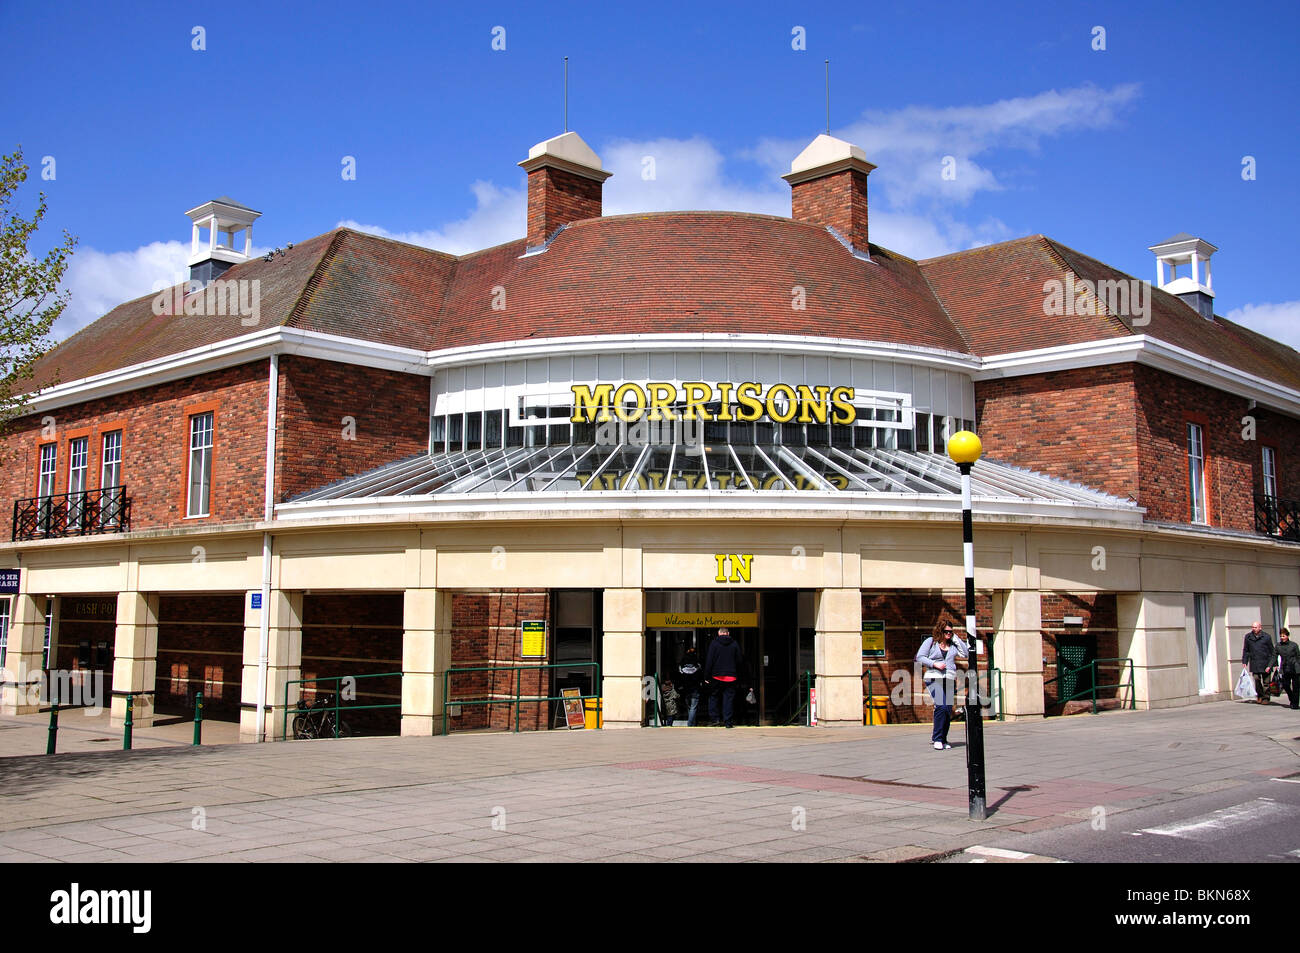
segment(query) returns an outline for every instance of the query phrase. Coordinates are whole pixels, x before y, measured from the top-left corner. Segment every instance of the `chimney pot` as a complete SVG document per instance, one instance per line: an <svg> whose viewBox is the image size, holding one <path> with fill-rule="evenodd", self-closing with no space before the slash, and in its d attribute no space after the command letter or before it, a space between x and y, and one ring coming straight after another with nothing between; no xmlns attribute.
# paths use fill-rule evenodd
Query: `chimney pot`
<svg viewBox="0 0 1300 953"><path fill-rule="evenodd" d="M791 185L792 216L795 220L831 228L860 255L868 254L868 221L867 176L876 167L867 161L861 148L826 134L821 134L793 160L790 172L782 177Z"/></svg>
<svg viewBox="0 0 1300 953"><path fill-rule="evenodd" d="M572 222L601 216L603 183L612 174L603 170L599 156L574 132L567 132L532 146L527 159L519 163L528 175L527 245L529 249L544 245L559 228Z"/></svg>

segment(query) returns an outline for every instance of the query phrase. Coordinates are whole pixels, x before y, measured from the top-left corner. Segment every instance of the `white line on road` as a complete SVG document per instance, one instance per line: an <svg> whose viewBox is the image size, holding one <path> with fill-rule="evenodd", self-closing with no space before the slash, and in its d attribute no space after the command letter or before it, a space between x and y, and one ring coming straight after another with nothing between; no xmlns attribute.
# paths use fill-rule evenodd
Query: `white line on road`
<svg viewBox="0 0 1300 953"><path fill-rule="evenodd" d="M968 847L966 852L973 854L1004 859L1024 859L1032 855L1024 852L993 847L977 846Z"/></svg>
<svg viewBox="0 0 1300 953"><path fill-rule="evenodd" d="M1236 829L1277 822L1282 817L1292 817L1300 814L1300 808L1279 804L1269 799L1262 799L1246 802L1165 826L1143 829L1143 833L1182 838L1197 841L1213 840L1226 835Z"/></svg>

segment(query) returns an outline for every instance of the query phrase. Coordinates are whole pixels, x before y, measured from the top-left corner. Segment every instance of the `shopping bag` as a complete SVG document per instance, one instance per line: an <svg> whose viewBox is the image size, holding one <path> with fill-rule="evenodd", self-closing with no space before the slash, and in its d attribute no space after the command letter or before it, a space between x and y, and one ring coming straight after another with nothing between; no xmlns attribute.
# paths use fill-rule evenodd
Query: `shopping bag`
<svg viewBox="0 0 1300 953"><path fill-rule="evenodd" d="M1243 670L1233 693L1238 697L1247 700L1253 699L1257 697L1253 678L1248 671Z"/></svg>

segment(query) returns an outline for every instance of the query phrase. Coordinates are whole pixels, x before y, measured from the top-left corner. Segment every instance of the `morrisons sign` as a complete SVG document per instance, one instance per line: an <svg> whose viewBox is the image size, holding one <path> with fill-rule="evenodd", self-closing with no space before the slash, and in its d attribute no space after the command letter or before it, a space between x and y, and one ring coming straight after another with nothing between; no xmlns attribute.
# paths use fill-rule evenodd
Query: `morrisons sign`
<svg viewBox="0 0 1300 953"><path fill-rule="evenodd" d="M765 417L777 422L852 424L856 419L857 411L853 403L855 388L844 386L819 386L776 384L766 388L755 382L710 384L702 382L686 382L680 385L666 382L651 382L644 385L629 382L616 386L612 383L572 386L573 402L572 423L608 422L615 417L623 422L684 420L753 422Z"/></svg>

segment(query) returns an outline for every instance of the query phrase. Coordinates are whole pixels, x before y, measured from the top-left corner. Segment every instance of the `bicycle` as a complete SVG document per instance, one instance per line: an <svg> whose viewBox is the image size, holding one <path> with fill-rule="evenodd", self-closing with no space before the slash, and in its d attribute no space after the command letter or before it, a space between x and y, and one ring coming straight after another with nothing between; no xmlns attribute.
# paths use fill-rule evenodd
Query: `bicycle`
<svg viewBox="0 0 1300 953"><path fill-rule="evenodd" d="M318 694L314 702L304 708L300 702L299 713L293 719L293 736L296 740L326 738L336 737L335 726L334 696L329 694ZM352 736L355 732L339 717L337 736L342 737Z"/></svg>

